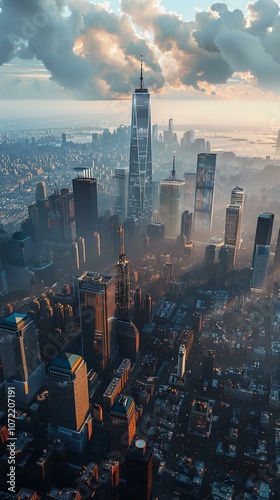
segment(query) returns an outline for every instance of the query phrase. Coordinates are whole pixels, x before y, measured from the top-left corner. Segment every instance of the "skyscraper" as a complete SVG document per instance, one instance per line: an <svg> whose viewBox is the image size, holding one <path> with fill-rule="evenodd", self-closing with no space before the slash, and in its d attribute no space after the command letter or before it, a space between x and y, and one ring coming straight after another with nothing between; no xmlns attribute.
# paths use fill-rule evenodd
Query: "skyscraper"
<svg viewBox="0 0 280 500"><path fill-rule="evenodd" d="M244 188L236 187L232 189L231 194L231 204L237 205L241 206L242 211L244 207L245 190Z"/></svg>
<svg viewBox="0 0 280 500"><path fill-rule="evenodd" d="M214 372L213 374L214 369L215 355L215 351L213 350L207 350L204 352L203 359L203 371L202 378L203 376L203 381L207 381L209 385L212 385L213 378Z"/></svg>
<svg viewBox="0 0 280 500"><path fill-rule="evenodd" d="M185 373L186 365L186 350L185 345L181 344L179 348L178 358L178 362L177 373L178 378L183 378Z"/></svg>
<svg viewBox="0 0 280 500"><path fill-rule="evenodd" d="M229 250L225 245L219 249L219 253L217 271L217 281L219 285L224 285L226 277L228 271L229 255Z"/></svg>
<svg viewBox="0 0 280 500"><path fill-rule="evenodd" d="M3 319L0 324L0 356L3 367L6 388L13 385L15 388L15 397L16 403L22 406L29 406L45 382L45 371L44 366L41 361L37 332L32 319L27 314L13 313L11 315Z"/></svg>
<svg viewBox="0 0 280 500"><path fill-rule="evenodd" d="M117 450L123 455L125 454L134 437L136 430L136 418L135 403L132 397L121 394L119 394L116 399L114 404L111 409L110 418L110 432L111 452Z"/></svg>
<svg viewBox="0 0 280 500"><path fill-rule="evenodd" d="M255 240L253 254L252 261L253 267L254 265L254 261L256 249L256 245L270 246L273 226L274 218L274 213L261 213L258 217L257 226L255 236Z"/></svg>
<svg viewBox="0 0 280 500"><path fill-rule="evenodd" d="M86 253L85 242L84 238L80 237L79 237L77 241L78 254L79 264L79 269L83 271L85 267L86 261Z"/></svg>
<svg viewBox="0 0 280 500"><path fill-rule="evenodd" d="M251 288L258 290L265 290L266 286L266 279L269 261L270 245L256 245L254 256L253 269L253 274L251 282Z"/></svg>
<svg viewBox="0 0 280 500"><path fill-rule="evenodd" d="M216 165L216 154L202 153L198 154L197 165L196 190L195 195L194 224L194 232L203 235L207 235L211 232L213 208L214 185Z"/></svg>
<svg viewBox="0 0 280 500"><path fill-rule="evenodd" d="M115 168L113 179L114 204L114 210L115 214L119 216L120 221L124 221L128 215L128 199L129 177L129 172L128 168Z"/></svg>
<svg viewBox="0 0 280 500"><path fill-rule="evenodd" d="M144 218L150 223L152 215L153 200L152 199L152 160L151 137L151 113L150 94L143 84L143 65L141 56L140 88L136 89L132 96L132 109L131 132L130 154L129 175L129 217Z"/></svg>
<svg viewBox="0 0 280 500"><path fill-rule="evenodd" d="M74 198L73 193L69 193L69 189L61 189L60 203L61 203L60 209L61 215L61 230L64 240L68 242L72 242L76 237L75 217L74 204Z"/></svg>
<svg viewBox="0 0 280 500"><path fill-rule="evenodd" d="M195 189L196 185L196 173L192 173L188 172L184 174L185 189L184 208L190 212L193 212L194 208Z"/></svg>
<svg viewBox="0 0 280 500"><path fill-rule="evenodd" d="M139 330L141 330L143 321L142 301L142 293L141 288L137 287L134 293L134 298L133 296L134 301L133 314L133 321L136 326Z"/></svg>
<svg viewBox="0 0 280 500"><path fill-rule="evenodd" d="M153 462L152 449L144 440L138 439L130 446L125 456L126 466L126 474L127 498L132 498L136 500L151 500L152 496L152 482L153 478L152 463Z"/></svg>
<svg viewBox="0 0 280 500"><path fill-rule="evenodd" d="M46 199L46 185L44 181L42 182L40 182L36 183L36 198L37 202L38 200L42 201L42 200Z"/></svg>
<svg viewBox="0 0 280 500"><path fill-rule="evenodd" d="M232 190L231 195L231 205L236 205L240 206L241 210L240 211L240 222L237 235L236 244L236 248L240 250L241 240L242 222L242 218L244 206L245 196L245 188L236 187Z"/></svg>
<svg viewBox="0 0 280 500"><path fill-rule="evenodd" d="M148 293L147 292L145 296L143 299L143 324L145 325L152 322L152 299L150 294Z"/></svg>
<svg viewBox="0 0 280 500"><path fill-rule="evenodd" d="M108 367L109 361L113 362L117 344L116 333L114 326L115 298L115 279L112 275L108 275L91 272L86 272L82 275L74 278L75 293L78 304L80 317L82 348L82 354L89 367L94 369L100 374Z"/></svg>
<svg viewBox="0 0 280 500"><path fill-rule="evenodd" d="M130 305L131 307L130 298L130 262L126 258L125 254L121 254L118 261L115 266L116 285L115 290L116 314L117 318L125 320L130 320Z"/></svg>
<svg viewBox="0 0 280 500"><path fill-rule="evenodd" d="M119 355L122 357L127 358L134 362L138 360L139 356L139 345L140 339L139 332L135 325L130 321L118 319L117 328L117 341L119 348Z"/></svg>
<svg viewBox="0 0 280 500"><path fill-rule="evenodd" d="M238 238L240 242L240 238L241 228L240 230L241 222L241 214L242 214L240 205L233 205L231 204L227 206L226 212L225 233L225 245L228 249L229 253L228 254L228 270L232 270L234 268L236 259L236 253L238 246Z"/></svg>
<svg viewBox="0 0 280 500"><path fill-rule="evenodd" d="M192 221L192 213L191 213L187 210L186 210L182 213L181 220L181 236L185 236L187 241L190 241L191 237Z"/></svg>
<svg viewBox="0 0 280 500"><path fill-rule="evenodd" d="M160 209L159 207L160 220L165 226L165 237L170 238L177 238L180 233L180 220L184 205L184 190L185 186L184 182L176 178L175 163L175 152L173 158L173 167L170 178L160 181Z"/></svg>
<svg viewBox="0 0 280 500"><path fill-rule="evenodd" d="M92 241L92 235L96 229L98 216L97 195L97 180L93 176L91 169L84 169L79 172L78 177L72 180L73 188L75 210L76 232L77 237L82 237L85 239L86 249L88 255L91 251L93 242Z"/></svg>
<svg viewBox="0 0 280 500"><path fill-rule="evenodd" d="M85 362L81 356L75 354L65 353L53 359L48 369L47 383L49 394L49 402L50 424L48 429L49 439L61 439L69 450L75 452L82 453L88 440L91 436L91 417L88 415L89 411L89 399L87 373L87 367Z"/></svg>

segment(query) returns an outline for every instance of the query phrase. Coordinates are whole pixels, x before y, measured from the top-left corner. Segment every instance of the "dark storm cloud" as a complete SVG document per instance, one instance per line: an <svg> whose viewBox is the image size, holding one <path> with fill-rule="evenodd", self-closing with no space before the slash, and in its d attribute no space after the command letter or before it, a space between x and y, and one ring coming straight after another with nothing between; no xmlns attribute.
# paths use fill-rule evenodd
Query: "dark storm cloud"
<svg viewBox="0 0 280 500"><path fill-rule="evenodd" d="M201 82L212 84L224 84L235 73L251 73L260 87L269 90L280 91L280 27L279 4L274 0L258 0L248 5L248 15L237 9L230 11L225 3L216 2L205 12L197 12L193 22L183 21L176 13L166 12L161 6L159 0L120 0L120 14L113 13L104 6L84 0L0 0L0 66L17 57L28 60L35 58L42 62L54 81L78 98L92 99L116 97L129 94L138 82L136 76L139 71L139 59L142 52L145 64L145 81L151 90L160 92L165 86L202 88ZM177 71L168 71L168 66L171 61ZM69 10L66 16L65 7Z"/></svg>

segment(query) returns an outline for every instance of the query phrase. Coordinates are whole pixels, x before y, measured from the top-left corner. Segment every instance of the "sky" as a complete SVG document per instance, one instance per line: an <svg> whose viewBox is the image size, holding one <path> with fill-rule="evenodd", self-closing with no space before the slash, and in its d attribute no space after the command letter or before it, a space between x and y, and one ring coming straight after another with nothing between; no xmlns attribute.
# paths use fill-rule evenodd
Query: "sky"
<svg viewBox="0 0 280 500"><path fill-rule="evenodd" d="M144 82L156 99L173 100L200 100L209 111L216 107L234 115L239 111L243 120L247 119L257 101L267 103L271 120L280 106L280 26L279 3L274 0L212 2L208 0L116 0L95 2L87 0L1 0L0 11L0 100L64 100L89 101L129 99L139 80L140 55L143 54L144 72ZM240 103L236 108L232 105L232 101Z"/></svg>

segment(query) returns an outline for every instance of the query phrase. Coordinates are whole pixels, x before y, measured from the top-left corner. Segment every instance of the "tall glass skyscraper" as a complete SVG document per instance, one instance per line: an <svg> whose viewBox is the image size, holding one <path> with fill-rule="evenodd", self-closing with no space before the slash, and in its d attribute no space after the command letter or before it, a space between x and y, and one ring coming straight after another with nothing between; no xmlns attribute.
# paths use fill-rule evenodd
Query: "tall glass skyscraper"
<svg viewBox="0 0 280 500"><path fill-rule="evenodd" d="M184 191L185 185L184 181L178 180L176 176L175 165L175 153L173 159L173 167L170 178L165 180L160 181L160 209L159 207L160 220L165 226L165 236L168 238L175 238L179 236L180 232L181 215L183 211L184 199Z"/></svg>
<svg viewBox="0 0 280 500"><path fill-rule="evenodd" d="M231 204L227 206L226 212L225 235L225 246L228 248L229 252L228 270L232 270L234 268L236 260L236 255L239 242L240 238L241 228L240 230L241 222L241 215L242 213L240 205L235 205Z"/></svg>
<svg viewBox="0 0 280 500"><path fill-rule="evenodd" d="M79 309L80 317L82 348L82 354L88 365L100 374L108 367L109 363L114 361L114 357L116 353L117 342L116 337L117 333L113 323L115 310L115 279L112 275L108 275L91 272L86 272L79 276L74 278L74 283L76 299Z"/></svg>
<svg viewBox="0 0 280 500"><path fill-rule="evenodd" d="M150 94L143 84L143 68L141 59L141 65L140 88L136 89L132 95L132 109L131 132L130 154L129 173L129 216L139 219L146 218L149 223L152 216L152 161L151 138L151 113Z"/></svg>
<svg viewBox="0 0 280 500"><path fill-rule="evenodd" d="M91 418L89 410L90 405L89 400L87 372L87 367L85 362L81 356L70 353L64 353L53 360L48 368L47 383L49 394L49 400L50 424L48 430L49 439L61 439L64 443L69 451L73 451L79 454L83 452L87 442L91 436Z"/></svg>
<svg viewBox="0 0 280 500"><path fill-rule="evenodd" d="M115 265L115 275L116 279L115 294L116 316L117 318L125 320L130 320L130 262L126 258L126 254L122 254L119 257L119 261Z"/></svg>
<svg viewBox="0 0 280 500"><path fill-rule="evenodd" d="M93 266L93 261L92 256L94 252L93 247L93 234L96 230L98 217L97 194L97 181L93 176L93 172L91 168L87 169L77 169L78 177L72 180L75 211L76 233L77 238L84 237L87 261Z"/></svg>
<svg viewBox="0 0 280 500"><path fill-rule="evenodd" d="M202 153L198 155L195 199L194 220L194 233L208 235L210 234L212 222L213 204L214 187L216 164L216 154Z"/></svg>
<svg viewBox="0 0 280 500"><path fill-rule="evenodd" d="M235 205L240 206L241 211L240 212L240 223L239 225L237 237L236 244L237 249L240 249L241 244L241 240L242 220L242 216L244 207L245 195L245 188L235 187L231 192L231 205Z"/></svg>
<svg viewBox="0 0 280 500"><path fill-rule="evenodd" d="M29 406L36 395L45 383L45 370L40 355L38 339L38 333L32 320L28 315L19 313L12 313L11 315L3 319L0 324L0 357L2 362L5 380L5 385L6 389L10 386L15 387L15 395L16 403L25 407Z"/></svg>
<svg viewBox="0 0 280 500"><path fill-rule="evenodd" d="M261 213L258 217L257 226L255 236L254 248L253 253L252 262L254 267L254 262L256 251L256 246L259 245L266 246L270 246L273 226L274 218L274 213Z"/></svg>

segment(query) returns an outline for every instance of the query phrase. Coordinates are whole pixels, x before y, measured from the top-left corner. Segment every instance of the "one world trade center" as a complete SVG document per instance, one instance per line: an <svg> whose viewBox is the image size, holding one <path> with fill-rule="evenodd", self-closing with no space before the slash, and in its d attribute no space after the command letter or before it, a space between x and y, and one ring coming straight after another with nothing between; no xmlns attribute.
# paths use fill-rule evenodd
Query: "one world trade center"
<svg viewBox="0 0 280 500"><path fill-rule="evenodd" d="M132 110L131 133L130 153L129 174L129 216L144 221L150 222L152 215L152 159L151 136L151 113L150 94L148 89L144 88L143 77L143 64L141 55L141 65L140 88L136 89L132 95Z"/></svg>

